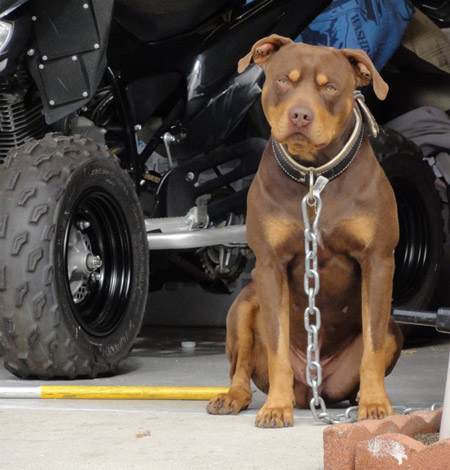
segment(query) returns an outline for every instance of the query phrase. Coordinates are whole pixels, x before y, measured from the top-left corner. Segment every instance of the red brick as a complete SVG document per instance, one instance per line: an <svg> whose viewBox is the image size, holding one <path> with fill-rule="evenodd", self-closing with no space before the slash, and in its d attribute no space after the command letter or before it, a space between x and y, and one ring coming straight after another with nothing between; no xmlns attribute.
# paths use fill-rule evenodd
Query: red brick
<svg viewBox="0 0 450 470"><path fill-rule="evenodd" d="M397 433L386 433L358 443L355 450L355 461L354 470L395 470L408 468L408 466L414 453L419 452L426 447L423 444L408 436Z"/></svg>
<svg viewBox="0 0 450 470"><path fill-rule="evenodd" d="M446 439L429 446L427 446L421 451L412 456L408 466L406 470L450 470L450 439Z"/></svg>
<svg viewBox="0 0 450 470"><path fill-rule="evenodd" d="M416 459L423 453L417 450L424 446L413 438L416 434L421 433L435 432L439 429L441 417L441 410L415 412L405 416L397 415L380 420L367 420L354 423L329 426L325 428L323 436L324 454L324 470L355 470L355 460L356 450L359 443L364 446L363 441L369 441L378 436L389 434L391 439L393 435L397 435L400 440L399 445L408 445L404 448L410 453L406 454L410 462L414 461L412 453ZM436 462L440 465L446 461L448 466L443 468L450 470L450 453L448 457L440 457ZM450 449L450 440L446 440L440 449ZM439 444L423 449L427 456L431 448ZM366 451L365 458L370 458ZM395 464L395 460L390 463ZM435 469L439 467L429 467Z"/></svg>

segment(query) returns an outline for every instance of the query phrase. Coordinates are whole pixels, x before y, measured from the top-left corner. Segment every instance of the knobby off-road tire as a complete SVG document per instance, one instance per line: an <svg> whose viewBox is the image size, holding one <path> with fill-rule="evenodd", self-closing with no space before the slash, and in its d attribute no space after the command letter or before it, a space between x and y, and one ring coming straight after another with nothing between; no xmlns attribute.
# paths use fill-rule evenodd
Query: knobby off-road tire
<svg viewBox="0 0 450 470"><path fill-rule="evenodd" d="M107 149L90 140L75 136L67 137L48 134L42 141L32 141L11 152L0 170L0 341L4 350L4 366L15 375L24 378L62 378L91 377L112 372L129 351L141 326L148 292L149 269L148 254L143 214L131 179ZM102 265L89 274L89 284L83 285L75 295L71 281L68 274L68 253L78 255L73 242L102 257ZM76 217L85 217L90 226L84 233L78 232Z"/></svg>
<svg viewBox="0 0 450 470"><path fill-rule="evenodd" d="M444 246L444 223L442 213L442 204L435 183L435 178L432 168L423 160L423 156L419 148L400 134L389 129L383 129L380 137L372 142L376 154L394 190L399 214L400 240L396 250L396 269L394 278L393 305L400 308L423 309L431 308L440 273Z"/></svg>

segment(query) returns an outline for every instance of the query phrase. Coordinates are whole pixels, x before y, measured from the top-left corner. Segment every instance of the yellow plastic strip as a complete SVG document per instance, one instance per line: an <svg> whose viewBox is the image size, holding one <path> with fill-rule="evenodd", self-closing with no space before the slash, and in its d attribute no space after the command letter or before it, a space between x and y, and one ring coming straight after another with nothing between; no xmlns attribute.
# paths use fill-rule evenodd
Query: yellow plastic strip
<svg viewBox="0 0 450 470"><path fill-rule="evenodd" d="M40 398L47 399L91 399L96 400L100 399L107 400L208 400L220 393L227 393L228 387L205 387L173 386L89 386L67 385L59 386L51 385L47 386L45 385L40 387Z"/></svg>

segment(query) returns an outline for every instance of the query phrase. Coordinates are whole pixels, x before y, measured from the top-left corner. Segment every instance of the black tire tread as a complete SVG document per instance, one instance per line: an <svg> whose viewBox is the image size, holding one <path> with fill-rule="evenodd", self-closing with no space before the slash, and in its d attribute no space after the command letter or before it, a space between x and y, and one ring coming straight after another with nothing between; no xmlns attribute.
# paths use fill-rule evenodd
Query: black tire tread
<svg viewBox="0 0 450 470"><path fill-rule="evenodd" d="M112 371L116 365L108 362L99 356L94 362L77 347L61 318L61 312L56 301L52 285L54 267L51 263L50 250L55 231L57 211L52 209L48 201L42 200L41 193L47 198L50 193L56 201L63 194L65 185L73 169L80 163L80 159L99 158L114 159L119 171L123 171L116 158L109 153L107 148L80 136L67 136L48 134L41 140L29 142L10 152L0 173L0 282L0 344L4 351L4 366L14 374L22 378L37 377L43 379L60 378L92 377ZM37 268L45 264L43 269Z"/></svg>

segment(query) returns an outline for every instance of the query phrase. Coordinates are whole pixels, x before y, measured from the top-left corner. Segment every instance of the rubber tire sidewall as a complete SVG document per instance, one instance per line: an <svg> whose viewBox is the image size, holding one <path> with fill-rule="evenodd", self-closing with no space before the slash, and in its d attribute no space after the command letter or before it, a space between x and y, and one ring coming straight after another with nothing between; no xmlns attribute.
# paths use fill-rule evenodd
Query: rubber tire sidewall
<svg viewBox="0 0 450 470"><path fill-rule="evenodd" d="M58 204L57 211L57 225L54 244L51 250L51 256L55 264L55 293L67 328L72 336L77 338L79 347L87 350L89 354L98 354L109 363L116 363L128 353L134 339L141 326L145 307L148 289L148 271L142 268L148 261L148 249L143 222L143 216L132 185L124 179L129 177L123 172L118 173L117 165L105 159L94 159L82 164L72 175L62 198ZM71 210L82 192L92 187L96 187L105 190L108 194L112 195L121 206L129 229L133 256L131 288L126 308L126 312L112 333L104 337L93 336L84 331L74 317L72 311L70 303L67 298L67 292L64 275L67 268L64 261L64 240L66 228L71 216ZM136 315L127 312L136 312ZM124 345L130 346L124 349Z"/></svg>
<svg viewBox="0 0 450 470"><path fill-rule="evenodd" d="M420 195L422 201L427 210L427 222L430 238L430 250L428 263L422 283L417 291L408 299L401 303L394 303L394 307L405 309L426 309L431 307L438 282L443 251L444 241L444 227L441 202L435 186L435 178L432 170L428 164L421 158L421 154L416 154L407 152L403 153L400 148L398 153L391 154L382 160L381 164L390 181L395 178L406 180L413 185Z"/></svg>
<svg viewBox="0 0 450 470"><path fill-rule="evenodd" d="M119 361L128 354L140 329L145 311L149 280L149 255L144 219L133 181L106 147L86 138L49 134L41 140L29 142L10 152L0 172L0 342L4 348L4 366L17 377L41 379L91 377L115 371ZM91 184L104 188L120 202L125 224L129 227L131 251L133 256L131 284L127 303L121 322L115 331L104 337L95 337L86 333L73 316L69 307L70 298L64 284L67 273L62 254L62 234L69 217L76 194Z"/></svg>

